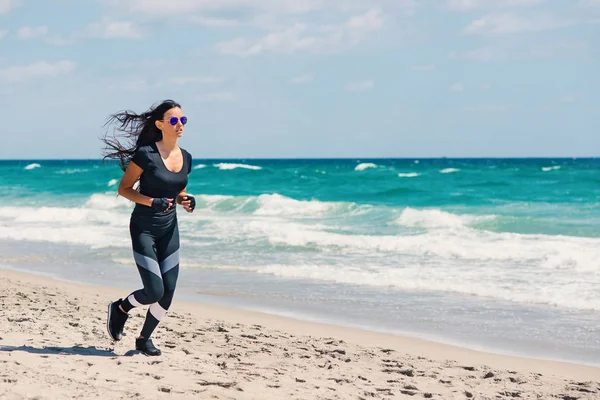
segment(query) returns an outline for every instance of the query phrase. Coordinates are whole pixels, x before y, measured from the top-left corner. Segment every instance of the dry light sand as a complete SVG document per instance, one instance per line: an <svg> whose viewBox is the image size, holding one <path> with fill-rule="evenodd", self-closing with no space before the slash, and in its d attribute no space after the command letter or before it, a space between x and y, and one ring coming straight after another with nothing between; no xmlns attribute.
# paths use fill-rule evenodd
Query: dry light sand
<svg viewBox="0 0 600 400"><path fill-rule="evenodd" d="M298 321L256 313L174 301L170 312L155 331L154 342L164 353L158 357L147 357L132 349L146 309L134 309L126 326L127 335L119 343L110 340L105 328L107 304L111 300L127 294L121 290L71 283L20 273L0 271L0 399L163 399L401 399L405 398L464 399L600 399L600 369L555 362L531 360L485 353L418 340Z"/></svg>

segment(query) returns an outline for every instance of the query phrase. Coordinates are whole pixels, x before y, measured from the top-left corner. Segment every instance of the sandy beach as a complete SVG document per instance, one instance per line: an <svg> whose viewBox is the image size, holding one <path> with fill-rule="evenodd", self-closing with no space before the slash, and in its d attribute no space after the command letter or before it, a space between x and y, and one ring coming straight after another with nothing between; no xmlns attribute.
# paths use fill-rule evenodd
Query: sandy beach
<svg viewBox="0 0 600 400"><path fill-rule="evenodd" d="M414 339L300 321L258 313L175 301L167 317L154 332L154 342L164 353L158 357L147 357L134 350L134 340L140 329L145 309L134 309L126 326L126 336L119 342L112 342L106 331L106 310L109 300L125 294L120 290L60 281L45 277L0 270L0 296L2 315L0 327L0 399L138 398L143 399L388 399L411 398L464 399L600 399L600 368L491 354Z"/></svg>

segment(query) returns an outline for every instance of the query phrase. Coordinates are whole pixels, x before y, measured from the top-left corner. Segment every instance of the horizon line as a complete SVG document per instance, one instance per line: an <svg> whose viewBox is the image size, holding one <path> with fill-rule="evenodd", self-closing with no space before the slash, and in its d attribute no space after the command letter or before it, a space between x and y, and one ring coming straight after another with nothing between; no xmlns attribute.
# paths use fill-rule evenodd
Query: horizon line
<svg viewBox="0 0 600 400"><path fill-rule="evenodd" d="M193 160L253 160L437 160L441 159L460 160L502 159L511 159L515 160L532 159L593 159L600 158L600 155L596 156L588 155L590 156L416 156L412 157L402 156L364 156L324 157L194 157ZM118 160L107 160L105 161L101 158L0 158L0 162L7 161L97 161L106 163L119 162Z"/></svg>

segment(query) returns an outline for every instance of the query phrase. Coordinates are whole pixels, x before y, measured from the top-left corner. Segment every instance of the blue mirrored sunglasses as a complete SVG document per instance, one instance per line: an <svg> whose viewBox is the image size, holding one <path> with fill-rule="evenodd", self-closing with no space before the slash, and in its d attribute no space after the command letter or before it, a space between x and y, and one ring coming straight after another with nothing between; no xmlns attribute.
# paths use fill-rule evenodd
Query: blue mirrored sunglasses
<svg viewBox="0 0 600 400"><path fill-rule="evenodd" d="M184 126L187 122L187 117L185 116L180 117L182 118L175 117L171 117L169 120L170 125L174 126L180 121Z"/></svg>

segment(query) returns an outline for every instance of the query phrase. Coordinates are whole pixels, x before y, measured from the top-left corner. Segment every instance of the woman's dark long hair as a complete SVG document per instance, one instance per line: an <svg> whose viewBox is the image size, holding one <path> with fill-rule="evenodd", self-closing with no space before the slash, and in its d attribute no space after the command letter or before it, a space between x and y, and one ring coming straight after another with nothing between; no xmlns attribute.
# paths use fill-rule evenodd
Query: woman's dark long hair
<svg viewBox="0 0 600 400"><path fill-rule="evenodd" d="M153 105L150 109L141 114L137 114L129 110L119 112L110 116L105 126L115 123L117 124L116 130L123 132L125 138L128 142L125 146L118 141L113 134L113 139L109 139L106 134L101 140L107 145L103 152L103 162L106 158L115 159L119 159L121 169L125 171L130 159L140 146L151 144L162 139L162 133L156 126L155 121L162 120L166 111L176 107L181 108L180 104L172 100L166 100L157 105Z"/></svg>

